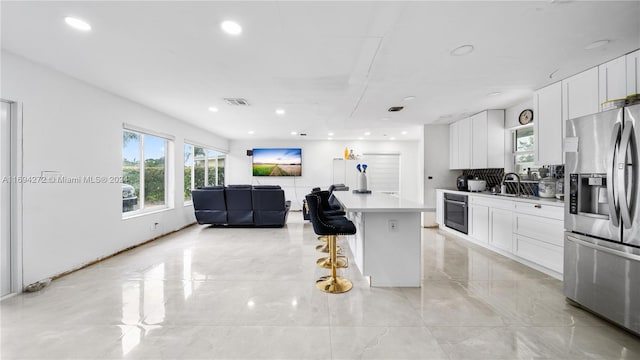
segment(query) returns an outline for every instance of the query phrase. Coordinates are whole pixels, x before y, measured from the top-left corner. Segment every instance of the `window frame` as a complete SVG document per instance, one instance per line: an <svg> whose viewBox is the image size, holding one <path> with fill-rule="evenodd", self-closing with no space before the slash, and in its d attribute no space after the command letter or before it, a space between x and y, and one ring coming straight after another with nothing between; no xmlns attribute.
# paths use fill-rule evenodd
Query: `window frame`
<svg viewBox="0 0 640 360"><path fill-rule="evenodd" d="M171 170L172 153L174 138L173 136L152 131L126 124L123 124L122 132L128 132L137 134L139 138L138 150L139 158L139 187L138 200L139 208L136 210L122 212L122 218L126 219L173 208L172 194L173 184L169 174ZM145 198L146 192L145 185L145 173L146 161L144 148L146 135L156 137L164 141L164 204L149 206L145 206ZM121 154L121 161L124 160L123 154Z"/></svg>
<svg viewBox="0 0 640 360"><path fill-rule="evenodd" d="M518 155L533 155L534 159L533 163L535 164L535 151L537 139L536 140L535 132L533 128L533 124L529 124L527 125L518 127L513 129L511 134L512 152L511 150L512 156L512 163L514 167L513 169L517 172L518 164L516 161ZM517 135L518 131L524 129L531 129L533 133L533 149L524 151L517 151Z"/></svg>
<svg viewBox="0 0 640 360"><path fill-rule="evenodd" d="M224 184L218 184L219 176L219 158L216 158L215 165L215 184L209 184L209 152L212 151L223 155L226 163L226 157L228 153L215 147L204 145L185 139L183 146L183 151L189 146L191 153L190 160L191 178L190 189L193 190L197 188L195 187L196 181L196 169L195 148L201 148L204 152L204 167L203 182L204 186L224 186ZM185 199L183 194L184 206L190 206L193 202L193 198ZM186 154L183 153L183 159ZM185 165L183 161L183 168ZM183 169L183 175L184 173L184 167Z"/></svg>

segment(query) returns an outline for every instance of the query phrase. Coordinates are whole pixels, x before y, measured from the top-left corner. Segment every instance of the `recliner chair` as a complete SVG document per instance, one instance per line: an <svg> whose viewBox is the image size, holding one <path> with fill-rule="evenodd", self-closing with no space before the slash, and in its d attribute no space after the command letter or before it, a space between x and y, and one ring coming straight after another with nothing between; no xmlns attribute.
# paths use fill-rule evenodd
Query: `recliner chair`
<svg viewBox="0 0 640 360"><path fill-rule="evenodd" d="M226 188L226 194L227 216L229 225L253 225L254 221L253 216L252 191L252 185L228 185Z"/></svg>
<svg viewBox="0 0 640 360"><path fill-rule="evenodd" d="M254 222L256 226L281 226L282 224L286 224L287 216L291 205L291 201L285 201L285 194L279 185L255 185L253 188L252 198Z"/></svg>
<svg viewBox="0 0 640 360"><path fill-rule="evenodd" d="M196 219L199 224L207 224L222 225L227 223L227 210L225 198L225 190L224 186L212 186L193 190L192 191L192 196Z"/></svg>

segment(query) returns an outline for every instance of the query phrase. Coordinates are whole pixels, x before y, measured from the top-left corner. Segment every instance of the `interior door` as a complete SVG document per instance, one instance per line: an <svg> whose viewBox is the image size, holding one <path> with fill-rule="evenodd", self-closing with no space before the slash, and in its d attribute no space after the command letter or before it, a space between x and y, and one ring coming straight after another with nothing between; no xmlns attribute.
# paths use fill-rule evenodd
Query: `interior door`
<svg viewBox="0 0 640 360"><path fill-rule="evenodd" d="M0 297L11 293L11 281L12 259L10 219L10 209L11 203L10 198L11 194L10 163L10 138L10 114L11 108L10 104L4 101L0 101L1 106L0 129L0 236L1 240L0 253L0 278L1 276Z"/></svg>

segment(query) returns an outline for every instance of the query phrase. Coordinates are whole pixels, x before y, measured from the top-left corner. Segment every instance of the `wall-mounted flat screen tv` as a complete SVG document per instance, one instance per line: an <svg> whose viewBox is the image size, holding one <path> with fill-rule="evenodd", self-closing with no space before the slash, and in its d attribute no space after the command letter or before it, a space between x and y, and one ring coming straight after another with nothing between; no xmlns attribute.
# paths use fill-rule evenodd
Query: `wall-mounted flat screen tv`
<svg viewBox="0 0 640 360"><path fill-rule="evenodd" d="M302 162L301 148L253 148L252 161L253 176L301 176Z"/></svg>

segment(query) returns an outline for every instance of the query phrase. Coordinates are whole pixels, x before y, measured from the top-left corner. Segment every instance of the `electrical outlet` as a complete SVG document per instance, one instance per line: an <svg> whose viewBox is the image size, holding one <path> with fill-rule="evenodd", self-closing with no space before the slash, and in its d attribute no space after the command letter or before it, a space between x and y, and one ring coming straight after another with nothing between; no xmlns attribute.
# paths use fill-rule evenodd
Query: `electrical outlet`
<svg viewBox="0 0 640 360"><path fill-rule="evenodd" d="M391 232L395 232L398 231L398 221L396 220L389 220L388 224L390 233Z"/></svg>

